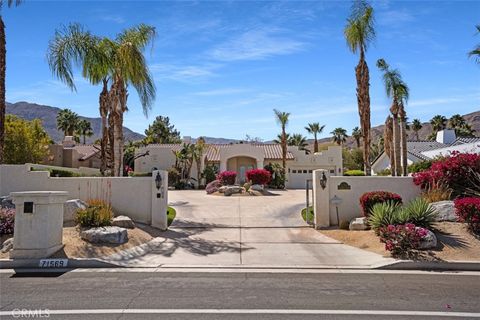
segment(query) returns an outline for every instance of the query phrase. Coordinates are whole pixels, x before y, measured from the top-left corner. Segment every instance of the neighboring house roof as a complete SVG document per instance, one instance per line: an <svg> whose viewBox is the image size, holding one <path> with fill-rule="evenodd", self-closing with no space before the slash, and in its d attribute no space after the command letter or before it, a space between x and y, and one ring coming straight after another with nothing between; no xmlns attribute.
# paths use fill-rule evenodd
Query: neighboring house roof
<svg viewBox="0 0 480 320"><path fill-rule="evenodd" d="M266 160L282 160L282 150L281 145L277 144L250 144L252 146L264 149L265 157ZM214 162L220 162L220 148L228 148L232 144L208 144L205 154L207 161ZM151 144L148 146L153 146L157 147L170 149L173 151L177 151L182 149L182 144ZM287 152L287 160L294 160L294 156L291 152Z"/></svg>
<svg viewBox="0 0 480 320"><path fill-rule="evenodd" d="M471 143L480 142L480 137L472 137L468 138L464 137L460 137L456 139L456 141L451 145L454 146Z"/></svg>
<svg viewBox="0 0 480 320"><path fill-rule="evenodd" d="M407 152L421 160L426 160L430 159L422 154L422 153L426 151L430 151L432 150L444 148L449 146L449 145L435 141L407 141Z"/></svg>
<svg viewBox="0 0 480 320"><path fill-rule="evenodd" d="M100 152L100 146L92 145L77 145L73 147L65 148L66 149L72 149L78 152L80 156L78 160L83 161L87 160L94 156L98 153Z"/></svg>

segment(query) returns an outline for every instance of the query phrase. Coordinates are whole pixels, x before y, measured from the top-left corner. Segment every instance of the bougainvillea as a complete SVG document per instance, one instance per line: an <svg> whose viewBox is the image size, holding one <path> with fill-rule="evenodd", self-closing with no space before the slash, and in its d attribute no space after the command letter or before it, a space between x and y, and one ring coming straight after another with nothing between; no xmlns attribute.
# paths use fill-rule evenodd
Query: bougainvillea
<svg viewBox="0 0 480 320"><path fill-rule="evenodd" d="M223 185L234 185L236 179L237 173L233 171L223 171L217 175L217 180L221 181Z"/></svg>
<svg viewBox="0 0 480 320"><path fill-rule="evenodd" d="M464 153L453 152L451 156L443 158L433 162L430 169L413 174L415 184L421 186L424 190L437 183L445 184L449 188L453 189L453 194L458 196L464 194L466 190L474 187L471 180L465 178L474 173L480 173L480 154Z"/></svg>
<svg viewBox="0 0 480 320"><path fill-rule="evenodd" d="M469 226L472 231L476 233L480 233L480 198L476 197L470 197L466 198L456 199L454 203L455 207L455 212L460 222L466 222Z"/></svg>
<svg viewBox="0 0 480 320"><path fill-rule="evenodd" d="M246 171L246 175L247 179L253 183L251 184L267 185L271 180L271 174L268 170L264 169L254 169Z"/></svg>
<svg viewBox="0 0 480 320"><path fill-rule="evenodd" d="M409 253L410 251L419 247L422 238L426 236L428 232L427 229L416 227L414 224L409 223L405 224L395 225L390 225L383 227L379 228L378 233L379 231L380 241L385 244L385 250L390 251L393 256L405 255Z"/></svg>
<svg viewBox="0 0 480 320"><path fill-rule="evenodd" d="M0 235L7 234L13 234L14 230L15 209L0 208Z"/></svg>
<svg viewBox="0 0 480 320"><path fill-rule="evenodd" d="M385 191L374 191L368 192L363 194L360 198L360 204L362 208L363 214L367 218L370 214L371 210L375 204L390 201L395 204L402 204L402 199L400 195L393 193Z"/></svg>
<svg viewBox="0 0 480 320"><path fill-rule="evenodd" d="M211 194L217 192L222 185L222 182L218 180L211 181L213 182L208 183L205 189L207 194Z"/></svg>

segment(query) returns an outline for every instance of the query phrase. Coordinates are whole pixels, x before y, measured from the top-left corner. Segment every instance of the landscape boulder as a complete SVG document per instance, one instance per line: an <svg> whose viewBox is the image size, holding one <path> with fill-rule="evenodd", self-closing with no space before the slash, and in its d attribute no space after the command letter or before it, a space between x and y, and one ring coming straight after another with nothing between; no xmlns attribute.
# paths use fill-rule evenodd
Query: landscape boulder
<svg viewBox="0 0 480 320"><path fill-rule="evenodd" d="M84 240L93 243L121 244L122 244L128 241L128 234L126 229L121 227L113 226L109 226L105 227L99 227L83 230L80 233L80 237Z"/></svg>
<svg viewBox="0 0 480 320"><path fill-rule="evenodd" d="M4 241L1 246L0 252L3 253L9 252L12 248L13 250L13 237Z"/></svg>
<svg viewBox="0 0 480 320"><path fill-rule="evenodd" d="M354 231L363 230L367 230L368 228L367 220L366 217L362 217L360 218L355 218L352 220L351 221L349 225L349 230L356 230Z"/></svg>
<svg viewBox="0 0 480 320"><path fill-rule="evenodd" d="M127 228L131 229L135 228L135 225L133 221L127 216L126 216L121 215L114 218L113 218L112 222L112 226L115 226L123 228Z"/></svg>
<svg viewBox="0 0 480 320"><path fill-rule="evenodd" d="M10 196L2 196L4 197L0 197L0 206L1 208L10 209L14 209L15 207Z"/></svg>
<svg viewBox="0 0 480 320"><path fill-rule="evenodd" d="M421 239L418 249L423 250L432 249L437 247L437 238L433 232L429 230L427 230L427 234Z"/></svg>
<svg viewBox="0 0 480 320"><path fill-rule="evenodd" d="M431 203L432 208L434 208L436 212L436 215L434 219L436 221L450 221L454 222L457 221L457 217L455 213L454 202L452 201L438 201L440 202Z"/></svg>
<svg viewBox="0 0 480 320"><path fill-rule="evenodd" d="M86 209L88 205L83 201L79 199L73 199L65 202L64 207L64 212L63 216L64 222L71 222L75 220L75 216L78 210L82 209Z"/></svg>
<svg viewBox="0 0 480 320"><path fill-rule="evenodd" d="M228 187L229 186L220 186L222 187L218 188L218 192L220 193L224 193L226 189L227 191Z"/></svg>
<svg viewBox="0 0 480 320"><path fill-rule="evenodd" d="M258 191L262 191L264 190L264 186L259 184L253 184L250 188L251 190Z"/></svg>
<svg viewBox="0 0 480 320"><path fill-rule="evenodd" d="M242 187L238 186L227 186L227 187L224 192L224 195L227 196L231 196L233 194L241 193L243 189Z"/></svg>

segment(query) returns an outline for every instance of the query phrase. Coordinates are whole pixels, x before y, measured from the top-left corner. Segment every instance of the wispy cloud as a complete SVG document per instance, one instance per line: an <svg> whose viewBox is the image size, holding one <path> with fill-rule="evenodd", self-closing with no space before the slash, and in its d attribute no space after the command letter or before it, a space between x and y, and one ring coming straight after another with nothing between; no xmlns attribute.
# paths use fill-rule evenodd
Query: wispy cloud
<svg viewBox="0 0 480 320"><path fill-rule="evenodd" d="M390 10L382 11L378 16L378 24L384 26L400 25L413 21L415 18L413 14L405 9L397 9L395 10Z"/></svg>
<svg viewBox="0 0 480 320"><path fill-rule="evenodd" d="M216 76L214 70L220 67L219 65L184 65L164 64L160 64L159 63L150 65L150 69L158 79L165 79L179 81L197 81Z"/></svg>
<svg viewBox="0 0 480 320"><path fill-rule="evenodd" d="M204 91L197 92L193 93L194 95L203 96L217 96L230 95L248 92L250 91L249 89L237 88L222 88L224 89L219 89Z"/></svg>
<svg viewBox="0 0 480 320"><path fill-rule="evenodd" d="M277 28L262 28L247 31L234 38L223 43L214 48L209 54L213 58L217 60L224 61L259 60L273 56L291 54L302 50L306 47L306 43L295 38L284 30Z"/></svg>
<svg viewBox="0 0 480 320"><path fill-rule="evenodd" d="M106 22L112 22L118 24L122 24L126 22L126 20L123 16L112 14L101 14L103 15L99 16L99 19Z"/></svg>

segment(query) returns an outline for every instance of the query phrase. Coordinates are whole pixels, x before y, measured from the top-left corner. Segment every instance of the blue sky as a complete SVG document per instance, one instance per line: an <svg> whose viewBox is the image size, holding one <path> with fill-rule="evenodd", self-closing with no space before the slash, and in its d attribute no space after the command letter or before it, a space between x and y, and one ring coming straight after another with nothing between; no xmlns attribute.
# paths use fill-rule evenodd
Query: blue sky
<svg viewBox="0 0 480 320"><path fill-rule="evenodd" d="M52 76L45 59L47 46L56 29L71 22L79 22L97 35L112 36L123 29L142 22L155 26L158 34L152 50L147 50L146 55L157 86L157 98L147 120L143 114L135 92L131 89L128 103L130 111L125 115L125 126L142 133L156 115L168 116L183 135L244 138L246 134L268 140L274 138L279 130L273 118L273 108L292 113L289 132L306 134L304 127L308 122L319 122L326 125L324 136L336 127L343 127L349 130L358 125L354 69L358 59L347 48L342 34L351 1L288 1L284 2L222 1L169 2L159 1L115 1L40 1L26 0L20 7L3 10L7 31L7 102L26 101L71 109L82 115L98 117L98 89L76 75L77 93L73 92ZM480 39L475 33L475 25L480 23L480 1L395 1L384 0L371 2L375 10L377 38L366 54L371 73L372 126L383 123L388 113L389 102L385 95L380 75L375 66L375 61L382 56L391 66L400 70L411 91L407 111L410 119L417 118L426 121L436 114L451 115L457 113L466 114L480 109L480 66L466 55Z"/></svg>

